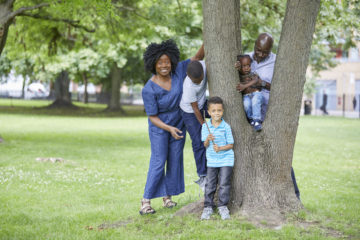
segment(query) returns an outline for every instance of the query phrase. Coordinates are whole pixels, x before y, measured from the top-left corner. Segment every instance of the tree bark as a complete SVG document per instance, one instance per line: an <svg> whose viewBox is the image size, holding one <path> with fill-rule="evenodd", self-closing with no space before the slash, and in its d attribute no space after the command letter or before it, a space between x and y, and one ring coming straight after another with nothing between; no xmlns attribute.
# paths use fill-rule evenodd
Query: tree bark
<svg viewBox="0 0 360 240"><path fill-rule="evenodd" d="M83 72L81 76L82 76L83 81L84 85L84 103L88 104L86 103L88 103L88 95L87 86L88 82L87 78L86 73Z"/></svg>
<svg viewBox="0 0 360 240"><path fill-rule="evenodd" d="M316 18L321 0L288 0L273 81L267 117L264 123L262 132L256 134L247 122L243 107L241 94L237 93L235 87L239 80L237 72L234 67L236 57L241 51L240 19L239 0L221 1L203 0L204 32L205 51L210 94L212 96L220 96L224 101L225 111L224 118L232 128L234 139L235 164L233 174L230 206L232 211L240 210L247 215L266 215L270 210L279 212L296 211L302 208L301 202L296 198L290 174L302 96L306 70Z"/></svg>
<svg viewBox="0 0 360 240"><path fill-rule="evenodd" d="M11 1L7 1L4 0L0 1L0 56L5 46L7 38L9 26L10 26L12 19L9 19L8 17L11 13L13 9L13 2Z"/></svg>
<svg viewBox="0 0 360 240"><path fill-rule="evenodd" d="M120 89L122 81L121 74L121 69L119 69L115 62L110 73L111 83L111 94L110 101L106 110L109 111L120 111L121 113L125 113L125 112L122 108L120 102Z"/></svg>
<svg viewBox="0 0 360 240"><path fill-rule="evenodd" d="M23 79L22 86L21 98L24 99L25 97L25 91L26 79L26 75L24 74L22 75Z"/></svg>
<svg viewBox="0 0 360 240"><path fill-rule="evenodd" d="M55 82L54 87L55 97L55 101L48 107L53 108L61 108L59 107L68 108L75 108L77 107L73 105L71 101L71 96L69 90L70 80L67 72L66 71L62 71L56 79Z"/></svg>

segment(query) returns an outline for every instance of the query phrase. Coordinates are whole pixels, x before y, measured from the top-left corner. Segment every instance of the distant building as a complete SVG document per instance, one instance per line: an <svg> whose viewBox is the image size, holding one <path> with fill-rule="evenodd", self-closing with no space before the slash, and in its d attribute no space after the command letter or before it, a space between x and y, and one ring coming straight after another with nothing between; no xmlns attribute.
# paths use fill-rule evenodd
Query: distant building
<svg viewBox="0 0 360 240"><path fill-rule="evenodd" d="M356 103L356 111L359 111L360 93L360 42L358 42L357 46L348 50L350 51L342 51L341 47L333 50L336 54L335 58L338 62L338 65L334 68L325 71L321 71L319 77L316 81L317 86L317 90L313 100L314 106L318 110L322 104L324 91L327 95L327 110L343 110L343 106L345 111L354 111L354 103Z"/></svg>

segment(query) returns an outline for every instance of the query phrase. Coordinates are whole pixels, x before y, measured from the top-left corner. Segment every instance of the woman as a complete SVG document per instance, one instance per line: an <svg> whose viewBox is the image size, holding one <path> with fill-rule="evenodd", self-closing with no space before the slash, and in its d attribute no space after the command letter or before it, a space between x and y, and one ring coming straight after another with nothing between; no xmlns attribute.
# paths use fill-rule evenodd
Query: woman
<svg viewBox="0 0 360 240"><path fill-rule="evenodd" d="M145 85L142 91L142 95L146 112L148 116L149 130L149 136L151 144L151 156L147 180L141 205L140 214L152 214L156 211L151 207L150 200L159 197L163 197L163 207L170 208L177 205L171 200L171 196L180 194L184 192L183 148L185 141L185 127L180 112L179 104L182 96L183 81L186 76L186 71L188 63L192 60L202 60L204 56L204 50L203 45L198 51L195 56L190 59L179 62L180 53L176 43L172 40L168 40L160 43L161 44L152 43L148 46L144 54L145 69L153 73L153 75Z"/></svg>

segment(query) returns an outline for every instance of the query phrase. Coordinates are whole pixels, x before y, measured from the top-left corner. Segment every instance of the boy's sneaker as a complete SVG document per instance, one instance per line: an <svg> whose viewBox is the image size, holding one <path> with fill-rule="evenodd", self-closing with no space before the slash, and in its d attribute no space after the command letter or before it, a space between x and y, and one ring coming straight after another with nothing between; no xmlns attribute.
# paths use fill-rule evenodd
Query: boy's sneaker
<svg viewBox="0 0 360 240"><path fill-rule="evenodd" d="M230 214L228 209L227 206L222 206L218 208L218 210L222 220L226 220L230 219Z"/></svg>
<svg viewBox="0 0 360 240"><path fill-rule="evenodd" d="M196 181L194 182L199 185L199 186L202 190L204 193L205 191L206 177L207 176L202 176Z"/></svg>
<svg viewBox="0 0 360 240"><path fill-rule="evenodd" d="M201 220L209 220L211 215L213 214L213 210L212 207L205 207L203 210L201 217Z"/></svg>
<svg viewBox="0 0 360 240"><path fill-rule="evenodd" d="M257 131L257 132L262 130L262 125L260 121L255 121L254 123L254 127L253 125L255 131Z"/></svg>

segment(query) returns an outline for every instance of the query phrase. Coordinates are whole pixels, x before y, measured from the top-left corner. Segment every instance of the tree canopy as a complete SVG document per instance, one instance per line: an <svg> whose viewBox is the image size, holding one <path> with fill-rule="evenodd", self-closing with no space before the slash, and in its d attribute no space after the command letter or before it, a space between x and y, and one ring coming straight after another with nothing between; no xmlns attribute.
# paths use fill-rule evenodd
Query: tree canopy
<svg viewBox="0 0 360 240"><path fill-rule="evenodd" d="M143 83L147 78L147 74L143 70L142 55L146 46L151 42L157 42L172 37L179 45L182 55L182 59L189 57L202 44L202 3L198 0L193 1L187 0L180 1L162 0L157 1L141 0L111 0L101 1L91 0L87 1L75 0L67 1L37 0L1 0L0 5L12 6L7 15L0 13L0 19L9 18L9 14L14 16L10 18L5 49L6 53L1 55L0 61L10 63L18 75L29 75L31 79L46 81L54 81L56 75L65 70L69 72L72 81L82 81L81 74L86 73L90 81L111 86L106 83L114 62L122 70L123 82ZM333 48L340 47L347 49L354 45L354 41L359 39L359 21L353 21L360 16L359 4L357 0L332 1L322 0L310 55L310 65L314 73L335 65L332 59L333 54ZM241 17L242 52L252 51L255 38L262 32L268 32L272 34L275 40L274 52L277 50L286 4L285 0L262 1L258 0L241 0L240 18ZM9 71L6 65L1 65L0 74L4 75Z"/></svg>

